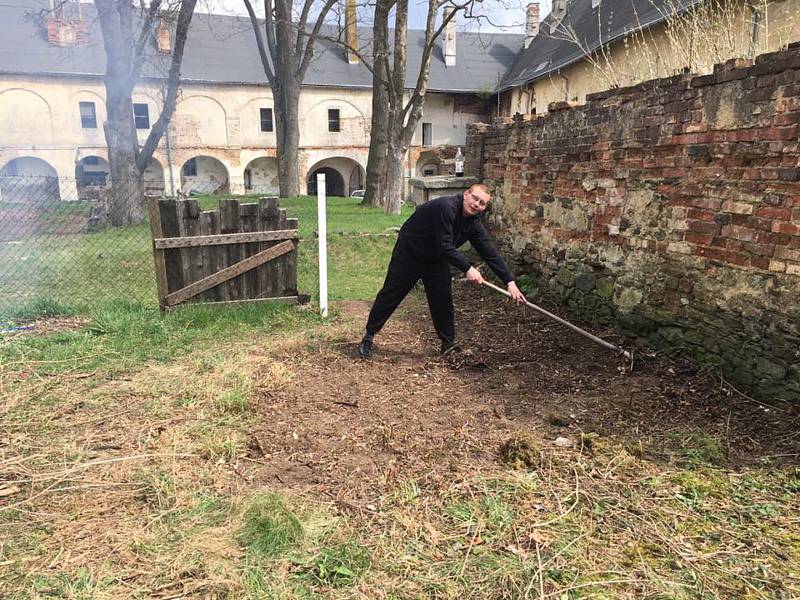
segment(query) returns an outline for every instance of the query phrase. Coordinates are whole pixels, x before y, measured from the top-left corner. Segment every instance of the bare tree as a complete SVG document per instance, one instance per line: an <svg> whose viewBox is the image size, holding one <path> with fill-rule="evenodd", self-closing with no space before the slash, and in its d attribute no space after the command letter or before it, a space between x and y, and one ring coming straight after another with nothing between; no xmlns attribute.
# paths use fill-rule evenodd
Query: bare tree
<svg viewBox="0 0 800 600"><path fill-rule="evenodd" d="M150 50L147 45L153 38L154 23L162 16L162 0L150 0L149 5L141 4L138 8L129 0L94 0L103 37L107 63L105 76L107 117L104 128L108 149L111 183L109 203L110 224L117 226L140 223L144 218L142 201L144 189L143 174L171 119L176 103L180 80L180 72L187 35L197 0L179 0L170 65L165 84L164 102L159 117L153 125L143 146L139 146L133 113L132 93L140 78L142 67Z"/></svg>
<svg viewBox="0 0 800 600"><path fill-rule="evenodd" d="M324 22L337 0L324 0L309 31L307 23L314 7L314 0L304 0L297 16L293 0L264 0L265 17L262 23L257 17L251 0L244 1L255 35L263 68L272 90L276 120L276 129L279 183L279 193L281 197L299 196L299 99L302 83L313 57L314 49Z"/></svg>
<svg viewBox="0 0 800 600"><path fill-rule="evenodd" d="M428 85L432 53L435 43L446 27L456 16L458 11L465 11L473 6L473 0L458 5L451 0L429 0L424 42L415 87L410 90L406 89L408 20L408 0L377 0L373 28L373 59L371 63L361 57L373 76L373 106L371 140L367 171L367 193L365 201L374 205L383 205L388 214L399 214L403 191L403 162L421 117ZM444 15L440 25L436 27L436 13L445 4L453 8ZM394 8L394 39L390 50L389 43L389 18Z"/></svg>
<svg viewBox="0 0 800 600"><path fill-rule="evenodd" d="M377 206L384 205L386 196L387 174L388 126L389 93L388 88L389 75L388 71L390 51L389 46L389 13L396 0L377 0L374 13L372 46L373 63L372 67L373 81L372 100L371 133L366 176L365 196L362 203Z"/></svg>

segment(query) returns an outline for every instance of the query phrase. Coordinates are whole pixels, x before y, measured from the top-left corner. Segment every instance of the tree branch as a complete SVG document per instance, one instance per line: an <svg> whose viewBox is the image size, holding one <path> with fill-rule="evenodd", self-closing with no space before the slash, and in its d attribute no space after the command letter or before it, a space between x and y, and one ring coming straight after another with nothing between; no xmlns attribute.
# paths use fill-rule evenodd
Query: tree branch
<svg viewBox="0 0 800 600"><path fill-rule="evenodd" d="M320 30L327 15L333 6L336 4L337 0L326 0L317 18L312 31L308 38L302 61L297 70L298 79L302 80L313 56L314 46ZM298 32L298 46L304 31L305 23L301 22L299 25L300 29Z"/></svg>
<svg viewBox="0 0 800 600"><path fill-rule="evenodd" d="M275 27L274 10L272 0L264 0L265 14L265 28L269 53L270 57L274 60L278 55L276 42Z"/></svg>
<svg viewBox="0 0 800 600"><path fill-rule="evenodd" d="M140 31L139 37L135 46L133 54L133 63L131 69L131 76L134 80L139 77L145 54L145 45L150 35L155 17L161 5L161 0L151 0L148 9L144 22Z"/></svg>
<svg viewBox="0 0 800 600"><path fill-rule="evenodd" d="M314 0L305 0L301 12L298 22L298 30L295 48L295 55L300 56L303 52L303 34L305 26L311 8L313 4Z"/></svg>
<svg viewBox="0 0 800 600"><path fill-rule="evenodd" d="M273 85L274 77L274 73L271 66L265 45L263 32L262 34L259 23L250 0L244 0L245 7L247 11L253 28L260 57L263 69L271 86Z"/></svg>
<svg viewBox="0 0 800 600"><path fill-rule="evenodd" d="M176 104L180 80L180 71L188 32L197 0L182 0L177 22L175 36L175 41L167 84L167 91L161 113L152 128L141 150L137 150L136 157L136 166L139 172L143 173L148 166L153 153L165 131Z"/></svg>

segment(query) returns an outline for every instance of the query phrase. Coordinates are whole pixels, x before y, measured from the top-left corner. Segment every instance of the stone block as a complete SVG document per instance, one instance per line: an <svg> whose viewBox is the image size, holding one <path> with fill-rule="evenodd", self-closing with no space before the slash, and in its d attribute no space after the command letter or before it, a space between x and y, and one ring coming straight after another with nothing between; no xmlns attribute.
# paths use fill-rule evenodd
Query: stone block
<svg viewBox="0 0 800 600"><path fill-rule="evenodd" d="M575 273L570 270L566 267L561 267L558 271L556 275L556 279L562 286L566 287L570 287L574 286L575 282Z"/></svg>
<svg viewBox="0 0 800 600"><path fill-rule="evenodd" d="M615 283L613 279L609 277L604 277L597 279L595 284L596 288L596 293L602 298L611 299L614 293Z"/></svg>
<svg viewBox="0 0 800 600"><path fill-rule="evenodd" d="M764 357L757 358L754 366L756 372L763 378L774 381L783 379L786 375L787 371L786 366L777 362L768 359Z"/></svg>
<svg viewBox="0 0 800 600"><path fill-rule="evenodd" d="M595 278L593 274L589 273L579 273L575 278L575 287L584 292L589 292L593 290L595 285Z"/></svg>

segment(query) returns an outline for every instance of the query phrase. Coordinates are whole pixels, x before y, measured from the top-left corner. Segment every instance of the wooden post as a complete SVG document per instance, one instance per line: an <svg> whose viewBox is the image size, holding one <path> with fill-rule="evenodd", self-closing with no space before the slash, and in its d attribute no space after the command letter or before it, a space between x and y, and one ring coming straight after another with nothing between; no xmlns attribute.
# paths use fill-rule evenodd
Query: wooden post
<svg viewBox="0 0 800 600"><path fill-rule="evenodd" d="M164 253L167 293L173 292L184 287L184 276L182 268L180 249L165 249ZM158 202L160 218L160 225L162 233L164 237L180 237L180 230L178 212L178 205L176 199L163 199Z"/></svg>
<svg viewBox="0 0 800 600"><path fill-rule="evenodd" d="M163 238L163 234L158 203L158 198L153 196L147 196L148 214L153 242L154 264L157 288L158 301L160 309L163 313L166 308L165 300L168 293L166 269L165 264L164 250L155 248L155 239Z"/></svg>

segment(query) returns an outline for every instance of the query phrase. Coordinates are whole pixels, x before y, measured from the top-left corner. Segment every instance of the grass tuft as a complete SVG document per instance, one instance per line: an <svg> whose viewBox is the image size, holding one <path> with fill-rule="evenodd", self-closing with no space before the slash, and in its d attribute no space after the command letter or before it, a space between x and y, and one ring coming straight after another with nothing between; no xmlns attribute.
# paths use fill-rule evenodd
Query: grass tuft
<svg viewBox="0 0 800 600"><path fill-rule="evenodd" d="M313 584L337 588L348 587L354 584L356 580L366 572L370 565L369 553L352 539L345 542L321 549L319 554L303 572L304 576Z"/></svg>
<svg viewBox="0 0 800 600"><path fill-rule="evenodd" d="M297 544L303 539L304 531L303 525L297 515L288 508L282 498L276 494L256 495L251 501L244 515L244 523L237 536L239 543L247 547L248 551L257 557L270 558L278 556Z"/></svg>

